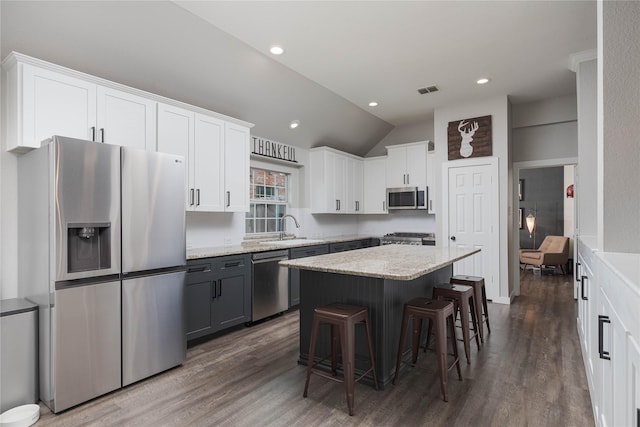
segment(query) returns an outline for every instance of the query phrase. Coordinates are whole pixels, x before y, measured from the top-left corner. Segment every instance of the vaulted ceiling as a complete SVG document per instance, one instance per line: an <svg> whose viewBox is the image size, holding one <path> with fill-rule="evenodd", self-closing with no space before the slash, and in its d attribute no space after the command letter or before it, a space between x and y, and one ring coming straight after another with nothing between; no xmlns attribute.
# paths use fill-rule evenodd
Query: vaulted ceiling
<svg viewBox="0 0 640 427"><path fill-rule="evenodd" d="M431 120L435 108L507 94L515 104L575 93L575 76L568 68L570 54L596 48L596 1L446 1L269 2L195 1L43 2L3 0L0 4L2 58L13 50L255 123L253 134L302 147L328 145L363 156L394 128ZM284 46L285 54L275 57L267 51L272 44ZM416 89L436 85L439 91L420 96ZM300 120L301 126L293 131L288 129L289 121ZM489 84L478 86L475 80L488 76ZM369 101L378 101L379 107L368 107Z"/></svg>

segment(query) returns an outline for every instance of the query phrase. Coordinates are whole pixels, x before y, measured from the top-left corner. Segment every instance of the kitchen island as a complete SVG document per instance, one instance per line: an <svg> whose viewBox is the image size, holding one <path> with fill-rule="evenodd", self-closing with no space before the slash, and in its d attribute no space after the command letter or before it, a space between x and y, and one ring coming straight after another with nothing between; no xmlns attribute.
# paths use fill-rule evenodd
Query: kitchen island
<svg viewBox="0 0 640 427"><path fill-rule="evenodd" d="M378 384L384 389L393 378L404 303L417 296L431 297L434 284L448 283L452 275L452 263L481 251L477 249L464 249L406 245L386 245L341 253L330 254L285 261L280 261L281 265L301 270L300 334L299 363L307 364L313 313L316 307L335 302L364 306L369 309ZM321 327L316 350L316 360L330 353L329 327ZM367 355L365 334L358 331L356 335L356 355ZM356 374L367 369L368 361L356 359ZM320 364L318 368L330 370L330 360ZM372 382L371 378L365 377L364 381Z"/></svg>

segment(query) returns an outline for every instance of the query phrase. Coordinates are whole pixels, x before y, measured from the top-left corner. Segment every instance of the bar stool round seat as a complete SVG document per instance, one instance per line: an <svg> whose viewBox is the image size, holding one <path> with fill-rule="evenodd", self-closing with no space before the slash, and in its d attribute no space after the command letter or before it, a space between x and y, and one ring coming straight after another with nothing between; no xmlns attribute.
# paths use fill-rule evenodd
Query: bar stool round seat
<svg viewBox="0 0 640 427"><path fill-rule="evenodd" d="M476 314L478 318L480 337L481 341L484 342L484 323L486 323L488 333L491 333L490 328L488 308L484 278L475 276L459 275L451 277L450 284L458 284L472 286L474 290L474 299L476 310Z"/></svg>
<svg viewBox="0 0 640 427"><path fill-rule="evenodd" d="M397 383L401 365L404 357L404 346L409 318L413 318L412 342L411 352L412 356L411 362L412 366L416 364L419 350L423 319L428 319L430 323L430 330L433 323L435 334L435 351L437 355L440 378L441 391L444 402L448 401L448 371L456 366L459 380L462 380L454 322L454 306L452 302L425 298L415 298L404 304L402 325L396 365L396 369L393 384ZM447 325L452 345L454 360L452 364L448 366L447 333ZM427 347L429 342L427 338Z"/></svg>
<svg viewBox="0 0 640 427"><path fill-rule="evenodd" d="M454 302L454 320L457 316L457 312L461 313L460 314L463 341L467 363L470 364L470 342L472 338L475 338L477 346L480 351L480 344L474 298L474 289L470 286L454 284L446 284L435 285L433 291L433 298L440 300L442 299ZM469 324L471 320L474 334L471 336Z"/></svg>
<svg viewBox="0 0 640 427"><path fill-rule="evenodd" d="M307 397L311 373L339 382L344 382L345 386L349 415L353 415L355 382L361 379L370 372L372 373L374 388L378 390L369 319L368 309L364 307L335 303L315 308L312 327L306 379L303 397ZM314 358L318 332L320 324L329 324L331 328L331 357L332 375L314 369ZM355 379L355 325L359 323L363 323L366 331L370 365L368 369ZM338 352L338 347L341 348L344 375L343 379L337 378Z"/></svg>

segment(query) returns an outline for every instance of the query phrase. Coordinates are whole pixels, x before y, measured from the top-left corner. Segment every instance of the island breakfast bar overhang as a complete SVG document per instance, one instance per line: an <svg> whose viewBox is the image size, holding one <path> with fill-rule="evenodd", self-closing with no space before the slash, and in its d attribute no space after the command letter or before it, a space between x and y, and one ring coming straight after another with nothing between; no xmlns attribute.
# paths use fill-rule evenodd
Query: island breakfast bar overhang
<svg viewBox="0 0 640 427"><path fill-rule="evenodd" d="M415 297L431 297L434 285L449 282L452 275L453 263L481 251L475 248L457 248L404 245L387 245L279 262L283 266L300 269L300 314L299 363L307 364L313 314L316 307L336 302L368 307L372 334L377 377L380 387L385 388L391 381L394 374L404 303ZM320 329L315 355L316 362L330 353L329 327L324 327ZM364 330L356 332L356 355L367 355L367 344ZM356 373L367 370L368 360L356 360ZM330 360L318 363L318 368L330 371ZM373 383L370 376L363 378L365 382Z"/></svg>

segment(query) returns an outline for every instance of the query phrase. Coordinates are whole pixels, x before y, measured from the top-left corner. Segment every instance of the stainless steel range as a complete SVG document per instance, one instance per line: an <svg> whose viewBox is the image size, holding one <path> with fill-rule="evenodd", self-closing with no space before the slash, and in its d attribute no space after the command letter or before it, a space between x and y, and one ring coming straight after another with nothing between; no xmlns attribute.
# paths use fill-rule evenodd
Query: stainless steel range
<svg viewBox="0 0 640 427"><path fill-rule="evenodd" d="M389 233L385 235L381 238L381 245L393 244L416 245L424 245L435 246L435 233L424 233L402 232L398 232L394 233Z"/></svg>

